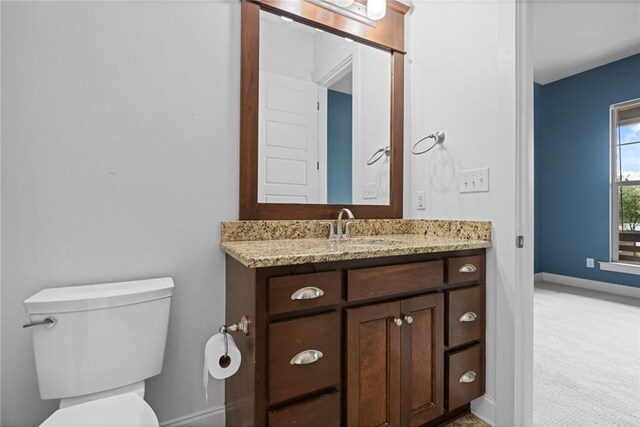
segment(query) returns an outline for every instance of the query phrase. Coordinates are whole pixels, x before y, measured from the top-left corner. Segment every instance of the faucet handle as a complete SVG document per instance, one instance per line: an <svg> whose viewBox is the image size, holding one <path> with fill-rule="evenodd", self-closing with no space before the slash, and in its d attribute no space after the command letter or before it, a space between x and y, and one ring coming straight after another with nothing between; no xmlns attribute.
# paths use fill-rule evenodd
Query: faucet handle
<svg viewBox="0 0 640 427"><path fill-rule="evenodd" d="M327 221L329 220L325 221L319 221L317 222L321 225L328 225L329 227L329 239L334 239L336 235L335 234L334 226L332 221Z"/></svg>
<svg viewBox="0 0 640 427"><path fill-rule="evenodd" d="M350 231L349 226L355 222L355 220L351 219L349 219L345 221L345 228L343 236L345 238L349 238L350 236Z"/></svg>

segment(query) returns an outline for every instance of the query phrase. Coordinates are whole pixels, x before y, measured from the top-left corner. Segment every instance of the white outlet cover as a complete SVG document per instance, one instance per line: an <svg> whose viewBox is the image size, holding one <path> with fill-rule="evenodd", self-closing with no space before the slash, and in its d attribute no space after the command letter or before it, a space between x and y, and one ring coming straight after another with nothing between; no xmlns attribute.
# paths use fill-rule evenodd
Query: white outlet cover
<svg viewBox="0 0 640 427"><path fill-rule="evenodd" d="M417 191L416 194L416 206L417 210L426 210L426 192L424 191Z"/></svg>
<svg viewBox="0 0 640 427"><path fill-rule="evenodd" d="M594 268L594 259L592 258L586 258L586 264L587 268Z"/></svg>

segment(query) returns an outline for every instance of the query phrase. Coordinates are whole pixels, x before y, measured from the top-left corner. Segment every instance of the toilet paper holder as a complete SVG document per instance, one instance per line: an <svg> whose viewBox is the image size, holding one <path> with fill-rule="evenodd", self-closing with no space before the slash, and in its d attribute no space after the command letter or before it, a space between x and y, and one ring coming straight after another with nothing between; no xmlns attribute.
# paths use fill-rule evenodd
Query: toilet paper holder
<svg viewBox="0 0 640 427"><path fill-rule="evenodd" d="M245 336L249 335L249 320L247 316L243 315L238 323L232 324L228 326L226 325L221 325L219 328L219 333L223 334L224 338L225 346L225 350L224 357L228 357L228 339L227 334L230 332L234 332L241 331Z"/></svg>

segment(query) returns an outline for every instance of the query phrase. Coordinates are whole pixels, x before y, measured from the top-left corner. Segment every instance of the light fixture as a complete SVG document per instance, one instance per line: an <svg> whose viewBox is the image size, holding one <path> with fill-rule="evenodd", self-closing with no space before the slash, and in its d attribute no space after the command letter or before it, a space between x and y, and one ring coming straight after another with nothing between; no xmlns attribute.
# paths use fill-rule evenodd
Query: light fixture
<svg viewBox="0 0 640 427"><path fill-rule="evenodd" d="M381 19L385 16L386 12L386 0L367 0L367 17L372 20L376 21Z"/></svg>
<svg viewBox="0 0 640 427"><path fill-rule="evenodd" d="M285 16L280 16L281 20L288 23L293 22L293 19L290 18Z"/></svg>
<svg viewBox="0 0 640 427"><path fill-rule="evenodd" d="M374 27L376 26L376 22L384 17L386 13L386 0L304 0L306 1L361 22Z"/></svg>

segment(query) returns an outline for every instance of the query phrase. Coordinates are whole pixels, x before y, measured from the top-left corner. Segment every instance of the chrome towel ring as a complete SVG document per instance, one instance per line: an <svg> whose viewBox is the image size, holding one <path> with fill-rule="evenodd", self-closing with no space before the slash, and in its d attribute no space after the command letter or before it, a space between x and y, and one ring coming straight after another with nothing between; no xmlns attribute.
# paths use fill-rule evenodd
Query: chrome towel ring
<svg viewBox="0 0 640 427"><path fill-rule="evenodd" d="M411 153L415 155L420 155L426 153L431 150L437 145L443 143L445 139L445 134L442 132L436 132L435 134L431 134L424 137L419 140L413 145L411 149ZM432 138L436 141L428 148L422 151L416 151L416 147L423 141Z"/></svg>
<svg viewBox="0 0 640 427"><path fill-rule="evenodd" d="M386 147L378 149L371 157L367 162L368 166L372 165L382 158L385 155L390 156L391 150L390 146L386 146Z"/></svg>

